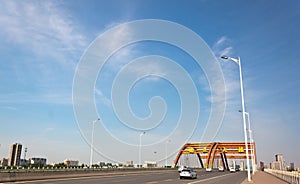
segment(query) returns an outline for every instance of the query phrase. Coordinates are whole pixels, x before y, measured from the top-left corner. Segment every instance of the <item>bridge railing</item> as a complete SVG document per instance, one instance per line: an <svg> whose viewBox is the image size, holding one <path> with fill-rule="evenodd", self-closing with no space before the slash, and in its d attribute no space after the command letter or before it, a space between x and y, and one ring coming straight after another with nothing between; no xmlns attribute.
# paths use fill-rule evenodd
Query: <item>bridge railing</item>
<svg viewBox="0 0 300 184"><path fill-rule="evenodd" d="M281 179L289 183L294 184L300 184L300 173L296 171L291 171L293 172L288 171L278 170L268 169L264 169L264 171Z"/></svg>

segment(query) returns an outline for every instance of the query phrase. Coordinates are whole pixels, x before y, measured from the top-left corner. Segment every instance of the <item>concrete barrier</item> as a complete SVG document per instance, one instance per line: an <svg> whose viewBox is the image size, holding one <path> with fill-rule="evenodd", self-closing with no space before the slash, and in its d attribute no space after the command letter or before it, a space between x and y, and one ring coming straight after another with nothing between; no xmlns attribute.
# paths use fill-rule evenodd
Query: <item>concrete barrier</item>
<svg viewBox="0 0 300 184"><path fill-rule="evenodd" d="M27 181L35 180L52 179L68 178L83 177L99 176L104 175L113 175L132 174L136 174L141 172L145 173L146 172L162 172L175 171L172 169L105 169L97 170L88 169L86 170L16 170L4 171L0 172L0 182L6 182Z"/></svg>

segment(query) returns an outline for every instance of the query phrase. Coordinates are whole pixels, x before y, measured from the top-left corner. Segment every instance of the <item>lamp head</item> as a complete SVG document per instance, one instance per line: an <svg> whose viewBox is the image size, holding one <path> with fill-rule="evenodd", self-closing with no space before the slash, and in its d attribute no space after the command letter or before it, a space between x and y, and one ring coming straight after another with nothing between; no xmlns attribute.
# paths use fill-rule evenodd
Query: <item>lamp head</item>
<svg viewBox="0 0 300 184"><path fill-rule="evenodd" d="M221 56L222 59L229 59L229 57L227 56Z"/></svg>

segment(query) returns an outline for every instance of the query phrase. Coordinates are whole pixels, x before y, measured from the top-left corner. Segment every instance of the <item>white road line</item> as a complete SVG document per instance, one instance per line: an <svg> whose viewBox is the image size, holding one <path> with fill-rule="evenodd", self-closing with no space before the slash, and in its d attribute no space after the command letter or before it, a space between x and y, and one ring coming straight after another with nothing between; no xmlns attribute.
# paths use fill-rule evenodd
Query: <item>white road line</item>
<svg viewBox="0 0 300 184"><path fill-rule="evenodd" d="M58 178L40 179L28 181L18 181L13 183L21 184L32 183L45 182L49 182L54 181L52 182L61 181L73 180L88 179L104 178L117 177L124 177L130 175L140 175L140 173L134 173L128 172L130 173L124 173L108 175L94 175L80 176L68 177L62 178ZM151 173L154 174L163 174L161 173ZM0 183L1 184L6 184L4 183Z"/></svg>
<svg viewBox="0 0 300 184"><path fill-rule="evenodd" d="M106 178L118 176L128 176L126 175L111 175L107 176L101 175L97 175L93 176L77 176L79 177L74 176L73 178L69 177L71 178L65 177L67 178L57 178L45 179L41 179L29 181L25 181L13 182L16 183L20 184L29 183L33 183L44 182L55 181L59 181L76 180L85 179L102 178Z"/></svg>
<svg viewBox="0 0 300 184"><path fill-rule="evenodd" d="M229 175L233 174L231 173L223 175L219 176L216 176L214 177L201 180L188 183L189 184L193 184L207 181L218 178L224 177L228 175Z"/></svg>
<svg viewBox="0 0 300 184"><path fill-rule="evenodd" d="M156 181L152 181L154 182L147 182L147 184L154 184L159 182Z"/></svg>

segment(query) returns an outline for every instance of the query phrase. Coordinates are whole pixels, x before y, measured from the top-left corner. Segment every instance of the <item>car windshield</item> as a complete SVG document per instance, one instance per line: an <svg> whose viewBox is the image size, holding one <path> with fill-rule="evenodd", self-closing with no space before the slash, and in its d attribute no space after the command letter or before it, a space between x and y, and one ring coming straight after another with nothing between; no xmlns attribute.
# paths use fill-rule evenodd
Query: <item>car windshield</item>
<svg viewBox="0 0 300 184"><path fill-rule="evenodd" d="M194 170L188 169L185 169L181 171L185 172L192 172Z"/></svg>

